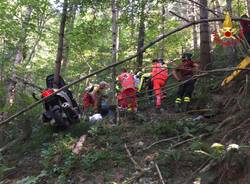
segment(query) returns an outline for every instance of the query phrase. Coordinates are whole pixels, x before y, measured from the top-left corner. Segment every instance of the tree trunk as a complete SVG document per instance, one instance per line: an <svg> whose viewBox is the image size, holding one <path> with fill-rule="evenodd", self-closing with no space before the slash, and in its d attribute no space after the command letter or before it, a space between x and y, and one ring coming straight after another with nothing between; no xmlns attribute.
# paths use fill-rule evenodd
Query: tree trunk
<svg viewBox="0 0 250 184"><path fill-rule="evenodd" d="M118 58L118 48L119 44L118 28L117 21L118 17L117 0L112 0L112 63L116 63ZM113 123L117 123L117 115L118 109L116 97L116 92L115 94L116 88L116 70L114 66L112 69L112 77L113 83L112 87L113 95L112 93L113 98L113 102L114 102L117 108L116 109L114 120L115 122Z"/></svg>
<svg viewBox="0 0 250 184"><path fill-rule="evenodd" d="M192 26L193 30L193 34L192 32L193 36L193 46L195 53L198 49L198 45L197 30L196 25L194 25ZM195 9L195 5L196 4L192 3L191 10L191 17L192 21L195 21L195 14L196 16Z"/></svg>
<svg viewBox="0 0 250 184"><path fill-rule="evenodd" d="M72 31L74 27L75 19L76 17L77 5L73 4L73 6L72 4L69 10L68 23L66 26L64 41L63 53L62 58L62 70L65 71L67 67L68 63L70 47L70 44L69 35Z"/></svg>
<svg viewBox="0 0 250 184"><path fill-rule="evenodd" d="M135 8L134 1L136 0L130 0L131 12L131 30L130 28L131 32L131 36L130 41L132 45L133 43L133 47L134 51L136 49L136 45L134 44L135 36L135 26L136 28L135 23L135 16L136 18L135 13Z"/></svg>
<svg viewBox="0 0 250 184"><path fill-rule="evenodd" d="M166 16L165 11L165 6L163 3L161 9L161 15L162 13L161 18L161 33L162 35L165 34L165 14ZM164 59L165 47L165 43L164 38L161 42L160 46L160 50L159 57L163 59Z"/></svg>
<svg viewBox="0 0 250 184"><path fill-rule="evenodd" d="M57 54L55 64L55 68L54 83L55 87L58 87L59 82L59 78L61 70L61 63L63 51L64 33L65 26L67 17L67 13L68 1L66 0L64 0L63 6L63 10L61 18L59 33L58 46L57 50Z"/></svg>
<svg viewBox="0 0 250 184"><path fill-rule="evenodd" d="M137 49L137 53L140 52L141 48L144 46L145 32L145 12L146 0L142 0L141 5L140 17L139 28L138 40ZM143 53L141 53L137 56L136 61L136 65L137 63L136 69L137 71L141 69L143 62Z"/></svg>
<svg viewBox="0 0 250 184"><path fill-rule="evenodd" d="M247 0L247 4L248 16L250 16L250 0Z"/></svg>
<svg viewBox="0 0 250 184"><path fill-rule="evenodd" d="M211 63L210 45L210 39L209 28L209 24L207 23L201 23L200 26L200 57L201 69L206 70ZM207 19L208 17L208 11L204 8L200 8L200 19ZM206 7L207 7L207 0L200 0L200 3Z"/></svg>
<svg viewBox="0 0 250 184"><path fill-rule="evenodd" d="M215 10L220 17L222 16L222 12L219 0L215 0L214 4L215 2ZM222 23L223 22L219 21L215 23L217 23L217 30L221 28L222 27Z"/></svg>
<svg viewBox="0 0 250 184"><path fill-rule="evenodd" d="M232 16L232 0L226 0L226 7L227 11L229 11Z"/></svg>
<svg viewBox="0 0 250 184"><path fill-rule="evenodd" d="M15 96L16 94L16 82L13 81L16 81L16 67L20 64L21 64L23 60L23 56L25 55L24 51L24 47L26 42L27 32L27 26L29 22L31 15L32 11L32 7L30 6L28 6L26 12L24 20L22 24L21 32L21 36L17 44L15 58L13 62L13 66L12 77L10 77L14 80L11 80L8 86L8 89L6 101L6 105L7 107L11 107L13 105Z"/></svg>
<svg viewBox="0 0 250 184"><path fill-rule="evenodd" d="M228 61L229 65L234 66L236 61L237 61L237 57L236 48L235 46L225 46L224 49L224 53L225 51ZM227 2L226 6L228 11L229 11L230 15L232 15L232 0L228 0L225 2ZM233 40L232 38L229 39Z"/></svg>

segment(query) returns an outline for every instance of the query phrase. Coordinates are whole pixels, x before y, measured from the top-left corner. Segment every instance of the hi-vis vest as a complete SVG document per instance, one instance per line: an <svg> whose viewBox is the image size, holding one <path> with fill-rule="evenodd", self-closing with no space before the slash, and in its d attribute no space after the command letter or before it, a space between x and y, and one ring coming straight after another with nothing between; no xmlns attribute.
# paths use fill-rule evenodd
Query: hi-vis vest
<svg viewBox="0 0 250 184"><path fill-rule="evenodd" d="M135 89L135 83L133 75L129 73L122 73L122 74L118 76L118 79L123 90L130 88Z"/></svg>
<svg viewBox="0 0 250 184"><path fill-rule="evenodd" d="M154 63L152 68L151 75L152 79L151 79L152 81L156 79L158 79L167 80L168 76L168 72L167 68L163 68L161 63Z"/></svg>

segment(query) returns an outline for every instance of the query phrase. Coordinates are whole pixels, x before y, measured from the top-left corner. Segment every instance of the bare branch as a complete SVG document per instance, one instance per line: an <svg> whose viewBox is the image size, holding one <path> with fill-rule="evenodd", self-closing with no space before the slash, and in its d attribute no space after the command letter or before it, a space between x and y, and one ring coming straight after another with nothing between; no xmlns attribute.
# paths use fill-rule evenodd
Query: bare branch
<svg viewBox="0 0 250 184"><path fill-rule="evenodd" d="M157 163L155 163L155 166L159 176L160 180L162 184L166 184L165 183L160 170Z"/></svg>
<svg viewBox="0 0 250 184"><path fill-rule="evenodd" d="M189 22L191 21L181 16L170 10L169 13L170 13L179 18L187 22Z"/></svg>

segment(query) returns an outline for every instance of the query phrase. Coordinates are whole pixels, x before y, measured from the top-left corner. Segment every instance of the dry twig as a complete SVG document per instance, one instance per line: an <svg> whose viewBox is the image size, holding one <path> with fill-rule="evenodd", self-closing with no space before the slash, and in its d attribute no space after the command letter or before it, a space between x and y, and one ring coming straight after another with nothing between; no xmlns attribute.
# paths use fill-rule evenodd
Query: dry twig
<svg viewBox="0 0 250 184"><path fill-rule="evenodd" d="M222 139L222 142L224 142L226 138L236 130L241 129L239 128L243 128L243 124L244 125L250 121L250 118L247 118L246 120L241 123L236 127L232 129L225 135L224 136Z"/></svg>
<svg viewBox="0 0 250 184"><path fill-rule="evenodd" d="M131 153L126 144L124 146L128 155L129 158L132 162L137 170L142 171L144 171L142 167L135 161Z"/></svg>
<svg viewBox="0 0 250 184"><path fill-rule="evenodd" d="M160 180L162 184L166 184L165 183L160 170L157 163L155 163L155 166L159 176Z"/></svg>
<svg viewBox="0 0 250 184"><path fill-rule="evenodd" d="M170 141L178 138L181 136L174 136L176 137L172 137L160 140L156 142L155 142L143 149L144 151L149 149L155 145L160 143Z"/></svg>

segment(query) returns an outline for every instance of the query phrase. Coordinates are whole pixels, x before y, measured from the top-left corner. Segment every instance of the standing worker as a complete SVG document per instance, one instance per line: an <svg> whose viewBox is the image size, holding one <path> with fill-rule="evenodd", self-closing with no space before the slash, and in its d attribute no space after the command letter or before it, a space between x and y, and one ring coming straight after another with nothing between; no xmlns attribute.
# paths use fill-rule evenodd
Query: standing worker
<svg viewBox="0 0 250 184"><path fill-rule="evenodd" d="M175 101L175 110L176 112L180 112L182 102L184 105L184 111L187 111L190 103L192 94L194 89L195 79L192 79L193 75L193 70L199 66L198 64L193 62L191 58L192 58L192 54L190 53L184 53L182 57L182 63L173 71L173 75L176 79L178 81L184 81L188 80L188 81L180 85L177 92L177 97Z"/></svg>
<svg viewBox="0 0 250 184"><path fill-rule="evenodd" d="M161 108L162 101L163 97L163 93L162 89L165 85L168 78L168 70L164 65L164 63L162 59L154 59L153 61L152 59L152 64L151 79L155 96L155 105L158 112Z"/></svg>
<svg viewBox="0 0 250 184"><path fill-rule="evenodd" d="M250 44L250 21L246 20L240 20L240 24L242 28L243 34L248 44L248 48ZM249 17L245 14L246 15L241 16L241 18L247 18Z"/></svg>
<svg viewBox="0 0 250 184"><path fill-rule="evenodd" d="M119 95L118 94L119 105L124 109L132 110L134 112L138 111L137 110L136 93L136 89L135 82L133 74L129 73L128 73L126 69L122 69L122 73L118 76L118 80L121 87L121 91Z"/></svg>

